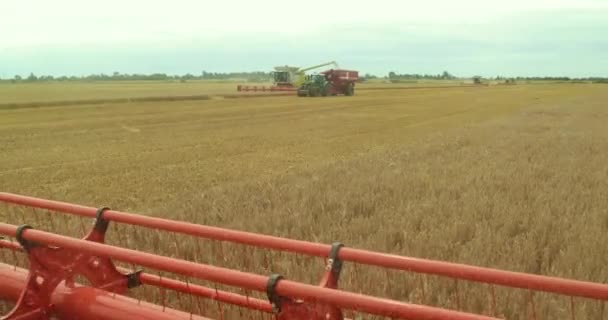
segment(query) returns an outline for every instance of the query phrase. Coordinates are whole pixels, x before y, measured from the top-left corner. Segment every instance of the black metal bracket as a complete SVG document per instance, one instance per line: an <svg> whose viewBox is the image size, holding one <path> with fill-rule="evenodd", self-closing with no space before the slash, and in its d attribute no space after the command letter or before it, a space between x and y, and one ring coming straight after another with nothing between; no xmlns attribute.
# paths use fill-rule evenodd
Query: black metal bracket
<svg viewBox="0 0 608 320"><path fill-rule="evenodd" d="M127 288L131 289L139 286L142 284L141 281L140 277L143 270L141 270L141 269L126 275L127 279Z"/></svg>
<svg viewBox="0 0 608 320"><path fill-rule="evenodd" d="M28 229L33 229L33 227L29 225L25 224L18 226L15 237L17 241L23 248L26 252L31 248L35 246L36 244L23 238L23 232Z"/></svg>
<svg viewBox="0 0 608 320"><path fill-rule="evenodd" d="M281 279L284 277L279 274L271 274L268 280L266 291L268 298L272 305L273 312L275 313L279 313L281 309L281 305L282 299L276 292L276 286Z"/></svg>
<svg viewBox="0 0 608 320"><path fill-rule="evenodd" d="M102 233L106 233L109 223L109 221L105 220L103 217L104 212L111 209L107 207L102 207L96 210L96 217L94 227L94 229Z"/></svg>
<svg viewBox="0 0 608 320"><path fill-rule="evenodd" d="M345 246L343 244L339 242L334 242L336 243L333 243L329 254L326 267L328 271L331 271L336 280L338 279L343 265L343 261L338 258L338 254L340 250L340 249Z"/></svg>

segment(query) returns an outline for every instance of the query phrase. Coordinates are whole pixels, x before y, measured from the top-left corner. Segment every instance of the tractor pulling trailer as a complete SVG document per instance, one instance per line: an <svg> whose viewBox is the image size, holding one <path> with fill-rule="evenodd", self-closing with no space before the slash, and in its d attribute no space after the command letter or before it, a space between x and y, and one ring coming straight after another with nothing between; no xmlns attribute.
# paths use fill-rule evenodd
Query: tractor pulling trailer
<svg viewBox="0 0 608 320"><path fill-rule="evenodd" d="M317 74L308 76L307 80L298 88L297 93L298 97L309 97L326 96L330 95L333 96L341 94L348 96L354 95L355 88L355 84L359 79L357 71L338 69L331 69Z"/></svg>
<svg viewBox="0 0 608 320"><path fill-rule="evenodd" d="M297 92L297 95L301 97L307 96L314 97L318 96L339 95L351 96L354 95L355 83L359 80L358 71L339 69L338 64L334 61L304 68L285 66L278 66L273 73L274 83L272 86L257 86L237 85L237 91L242 92L246 92L250 91L257 92L267 92L284 91ZM334 68L312 75L306 75L305 71L321 68L332 64Z"/></svg>

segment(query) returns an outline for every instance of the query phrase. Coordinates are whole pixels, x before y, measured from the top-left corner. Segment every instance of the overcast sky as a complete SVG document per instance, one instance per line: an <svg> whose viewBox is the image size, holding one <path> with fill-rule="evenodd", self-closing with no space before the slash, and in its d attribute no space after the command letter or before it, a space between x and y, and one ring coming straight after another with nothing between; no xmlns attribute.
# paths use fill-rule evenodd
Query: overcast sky
<svg viewBox="0 0 608 320"><path fill-rule="evenodd" d="M349 1L335 0L279 1L179 0L164 1L116 0L22 0L16 1L2 0L0 4L0 77L5 78L20 74L80 75L94 73L148 73L159 72L172 74L235 71L269 70L278 65L304 66L335 60L343 67L383 75L392 70L401 73L439 73L445 70L457 75L525 75L608 76L608 0L513 0L503 1L481 0L379 0Z"/></svg>

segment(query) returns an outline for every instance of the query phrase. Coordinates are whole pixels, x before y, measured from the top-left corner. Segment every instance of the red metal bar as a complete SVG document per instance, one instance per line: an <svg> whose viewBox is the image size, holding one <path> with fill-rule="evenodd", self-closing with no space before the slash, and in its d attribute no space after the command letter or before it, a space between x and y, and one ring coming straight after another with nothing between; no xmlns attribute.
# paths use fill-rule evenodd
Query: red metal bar
<svg viewBox="0 0 608 320"><path fill-rule="evenodd" d="M162 309L155 305L118 295L114 296L100 290L89 287L83 287L65 291L59 291L53 299L54 309L55 313L60 319L65 320L97 319L101 320L134 319L165 320L163 319L212 320L205 317L199 316L169 308ZM83 301L91 301L91 303L83 303Z"/></svg>
<svg viewBox="0 0 608 320"><path fill-rule="evenodd" d="M188 284L184 282L168 278L164 278L155 275L141 272L140 277L140 281L144 284L151 285L159 287L212 299L231 304L268 313L272 312L272 307L269 302L262 300L248 297L224 291L219 291L209 288L193 284ZM10 250L22 252L22 248L16 243L4 240L0 240L0 248L5 248ZM131 271L124 268L117 268L126 274L131 273Z"/></svg>
<svg viewBox="0 0 608 320"><path fill-rule="evenodd" d="M155 320L212 320L207 318L168 308L164 310L159 306L118 295L114 295L98 289L87 287L70 288L60 285L54 292L51 300L55 314L63 320L90 319L103 320L130 319ZM26 283L28 270L18 268L0 263L0 300L17 301L22 289Z"/></svg>
<svg viewBox="0 0 608 320"><path fill-rule="evenodd" d="M246 232L207 226L172 220L152 217L111 210L106 210L104 214L104 219L115 222L135 225L162 230L222 241L227 241L279 250L292 252L322 257L326 257L331 247L330 245L309 242ZM97 208L90 207L69 203L0 192L0 201L9 203L67 213L84 217L95 218Z"/></svg>
<svg viewBox="0 0 608 320"><path fill-rule="evenodd" d="M142 284L160 287L176 291L195 295L243 307L268 313L272 313L272 307L270 303L266 301L237 294L213 289L193 284L189 284L169 278L162 278L159 276L147 273L142 273L140 276L140 280Z"/></svg>
<svg viewBox="0 0 608 320"><path fill-rule="evenodd" d="M407 257L350 248L346 247L340 250L338 256L340 260L420 273L437 275L516 288L527 289L602 300L608 300L608 285L589 282L521 273L431 260ZM290 239L207 226L110 210L104 213L104 218L111 221L142 226L150 228L186 234L199 237L223 241L227 241L266 248L322 257L327 257L331 247L330 245ZM0 201L21 205L40 208L94 218L97 209L69 203L42 199L7 193L0 193Z"/></svg>
<svg viewBox="0 0 608 320"><path fill-rule="evenodd" d="M0 283L2 284L0 287L0 300L4 300L16 302L18 300L22 290L26 283L27 273L28 275L28 270L23 269L15 267L16 266L0 263Z"/></svg>
<svg viewBox="0 0 608 320"><path fill-rule="evenodd" d="M608 285L582 281L522 273L452 263L392 255L356 249L345 248L340 251L339 257L344 260L385 267L422 273L445 276L447 277L494 284L510 287L549 292L566 295L583 297L601 300L608 300Z"/></svg>
<svg viewBox="0 0 608 320"><path fill-rule="evenodd" d="M102 257L110 258L151 268L180 274L196 278L262 292L266 291L268 277L222 268L161 256L84 240L76 239L33 229L27 229L22 232L23 239L36 243L51 245L63 248L78 250L84 250L90 254ZM280 280L275 289L276 293L281 296L296 299L301 299L330 304L340 308L351 309L372 314L398 318L433 319L475 320L483 320L496 319L489 317L431 307L403 303L332 289L318 287L286 280ZM17 226L0 223L0 234L15 237Z"/></svg>

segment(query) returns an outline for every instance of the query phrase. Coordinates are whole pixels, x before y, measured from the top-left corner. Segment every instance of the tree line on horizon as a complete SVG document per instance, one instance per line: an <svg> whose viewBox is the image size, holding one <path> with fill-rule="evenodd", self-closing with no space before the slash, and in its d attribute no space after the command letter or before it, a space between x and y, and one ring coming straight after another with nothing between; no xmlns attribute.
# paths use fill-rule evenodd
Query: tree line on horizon
<svg viewBox="0 0 608 320"><path fill-rule="evenodd" d="M16 83L25 82L64 81L143 81L147 80L154 81L176 81L185 82L189 80L227 80L240 79L251 82L259 82L272 81L272 72L255 71L253 72L211 72L203 71L197 75L188 73L181 75L170 75L163 73L141 74L131 74L116 72L109 74L93 74L82 76L60 76L44 75L38 76L33 73L26 77L18 75L7 79L0 79L0 81ZM419 74L415 73L411 74L406 73L402 74L391 71L386 76L378 76L373 74L367 73L361 76L362 80L379 79L385 79L394 82L402 81L425 80L449 80L460 79L446 70L439 74ZM608 77L566 77L544 76L524 77L520 76L514 77L506 77L500 76L492 77L488 77L474 76L485 80L517 80L521 81L532 80L559 81L591 81L595 82L608 83Z"/></svg>
<svg viewBox="0 0 608 320"><path fill-rule="evenodd" d="M561 81L608 81L608 77L582 77L550 76L540 76L524 77L522 76L508 77L497 75L499 76L493 77L474 76L471 78L479 78L485 80L495 80L499 81L512 80L517 80L524 81L528 80ZM430 74L398 74L391 70L388 75L388 80L421 80L425 79L446 80L450 80L459 79L459 77L452 75L447 71L443 71L443 73L434 75Z"/></svg>
<svg viewBox="0 0 608 320"><path fill-rule="evenodd" d="M202 71L199 75L188 73L180 75L170 75L163 73L141 74L136 73L132 74L115 72L111 74L93 74L82 76L59 76L45 75L37 76L33 73L26 77L16 75L12 78L6 79L0 79L1 80L16 82L58 81L140 81L145 80L162 81L164 80L169 81L182 80L180 81L193 80L219 80L242 79L253 81L265 81L271 79L271 72L240 72L218 73Z"/></svg>

